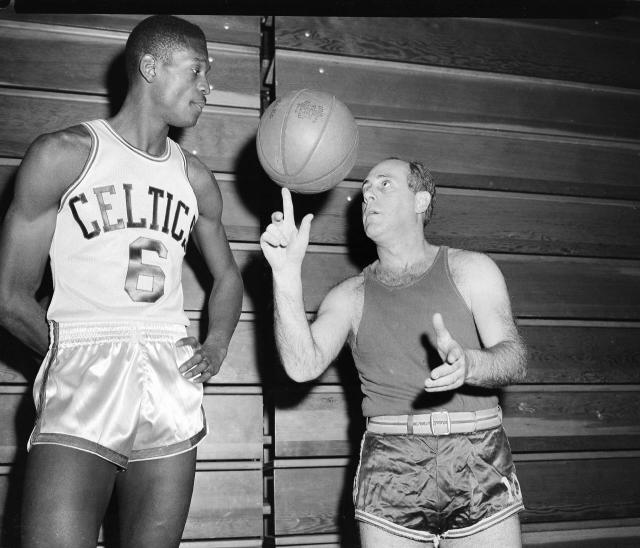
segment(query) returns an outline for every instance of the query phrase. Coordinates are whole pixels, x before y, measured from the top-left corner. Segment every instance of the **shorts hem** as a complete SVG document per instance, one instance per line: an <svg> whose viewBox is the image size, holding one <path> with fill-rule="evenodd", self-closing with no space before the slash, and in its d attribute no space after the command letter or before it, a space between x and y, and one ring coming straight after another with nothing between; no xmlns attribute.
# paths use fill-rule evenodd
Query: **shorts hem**
<svg viewBox="0 0 640 548"><path fill-rule="evenodd" d="M491 515L468 527L447 530L441 534L430 533L408 528L397 524L391 521L357 509L355 511L355 519L375 526L391 534L418 541L434 541L441 538L452 539L466 537L483 531L517 513L525 509L523 502L517 502Z"/></svg>
<svg viewBox="0 0 640 548"><path fill-rule="evenodd" d="M524 504L520 501L517 502L485 518L470 526L457 529L451 529L441 534L442 538L463 538L483 531L517 513L525 509Z"/></svg>
<svg viewBox="0 0 640 548"><path fill-rule="evenodd" d="M159 459L178 455L186 452L198 446L204 439L208 432L206 424L201 430L189 439L166 446L160 447L136 450L132 451L129 462L134 462Z"/></svg>
<svg viewBox="0 0 640 548"><path fill-rule="evenodd" d="M435 534L411 529L397 524L391 521L357 509L355 511L355 519L375 526L391 534L418 541L434 541L438 536Z"/></svg>
<svg viewBox="0 0 640 548"><path fill-rule="evenodd" d="M46 433L38 432L29 443L30 446L41 444L48 444L59 445L76 449L93 454L116 465L121 468L126 469L128 459L124 455L99 444L80 437L61 433Z"/></svg>

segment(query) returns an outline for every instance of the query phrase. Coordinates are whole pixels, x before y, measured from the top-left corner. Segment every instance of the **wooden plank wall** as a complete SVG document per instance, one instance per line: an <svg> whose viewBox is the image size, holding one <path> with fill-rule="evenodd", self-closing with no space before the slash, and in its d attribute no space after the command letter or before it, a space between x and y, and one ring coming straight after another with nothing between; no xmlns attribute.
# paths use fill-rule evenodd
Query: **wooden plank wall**
<svg viewBox="0 0 640 548"><path fill-rule="evenodd" d="M277 17L275 21L275 96L304 87L332 92L350 107L360 126L361 147L356 165L346 181L324 198L296 200L299 210L313 210L312 247L303 269L306 304L311 317L329 287L359 270L372 257L359 226L359 182L373 164L389 155L423 160L433 169L439 187L434 217L426 232L433 242L486 252L496 260L506 277L518 323L531 352L527 381L502 391L501 401L527 508L522 515L524 546L636 546L640 540L640 185L640 19L562 20L405 19ZM269 539L275 546L352 546L354 531L351 486L362 429L359 388L350 357L344 356L314 385L295 388L283 378L270 397L274 405L272 486L273 524Z"/></svg>
<svg viewBox="0 0 640 548"><path fill-rule="evenodd" d="M350 106L360 125L361 149L355 169L337 189L318 197L296 197L296 207L316 213L303 274L306 306L311 317L329 287L359 270L373 257L359 226L360 181L372 164L389 155L424 159L433 169L439 185L436 212L428 233L434 242L489 252L505 273L520 326L532 353L527 382L504 390L502 402L527 506L522 516L525 546L601 546L607 538L619 546L636 546L640 535L640 368L640 184L640 74L639 21L631 19L545 21L276 17L273 69L275 97L302 86L332 91ZM185 147L198 153L217 176L225 200L223 220L245 280L243 312L223 370L205 389L205 405L212 433L199 451L196 486L183 545L212 548L263 546L356 547L350 492L362 425L357 378L346 353L317 383L298 387L285 378L274 354L271 327L270 282L257 243L263 221L278 201L278 189L267 181L256 162L254 138L261 107L261 37L259 16L187 16L205 29L213 62L213 91L199 125L176 136ZM6 210L16 169L30 141L40 133L112 113L122 98L122 49L127 33L142 15L15 14L10 7L0 12L0 215ZM12 337L0 332L0 511L3 515L0 546L16 546L24 446L34 417L29 389L38 363ZM201 332L202 311L210 281L197 257L190 253L184 272L185 301L194 335Z"/></svg>
<svg viewBox="0 0 640 548"><path fill-rule="evenodd" d="M5 213L11 194L14 173L29 143L39 134L71 125L82 120L107 116L117 109L125 85L122 54L127 34L143 15L48 14L16 14L10 6L0 13L0 212ZM265 512L263 470L265 437L261 375L257 367L253 305L247 300L223 370L205 388L204 404L211 432L199 449L194 495L182 545L214 548L262 546ZM224 197L224 223L244 273L255 268L260 216L251 192L252 174L259 171L253 162L254 136L260 113L260 18L256 16L186 16L204 29L213 66L211 78L214 89L197 127L176 135L183 146L197 153L216 174ZM26 441L33 422L33 407L30 390L38 363L13 339L2 331L0 339L0 509L3 524L0 546L11 548L18 546L20 492ZM211 285L196 254L190 252L185 270L186 307L191 320L190 333L199 335L205 293Z"/></svg>

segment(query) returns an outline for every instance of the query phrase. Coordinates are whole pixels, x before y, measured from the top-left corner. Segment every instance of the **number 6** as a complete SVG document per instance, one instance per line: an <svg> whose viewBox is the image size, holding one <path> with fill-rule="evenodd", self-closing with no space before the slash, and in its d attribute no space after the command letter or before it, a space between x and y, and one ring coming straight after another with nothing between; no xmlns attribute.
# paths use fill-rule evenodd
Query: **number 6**
<svg viewBox="0 0 640 548"><path fill-rule="evenodd" d="M129 245L129 264L126 277L125 290L131 299L136 302L155 302L164 295L165 274L159 266L147 264L142 262L142 251L145 250L157 253L160 258L166 259L168 254L167 249L162 242L144 237L139 237ZM140 276L144 276L152 278L152 289L143 289L139 287L139 283Z"/></svg>

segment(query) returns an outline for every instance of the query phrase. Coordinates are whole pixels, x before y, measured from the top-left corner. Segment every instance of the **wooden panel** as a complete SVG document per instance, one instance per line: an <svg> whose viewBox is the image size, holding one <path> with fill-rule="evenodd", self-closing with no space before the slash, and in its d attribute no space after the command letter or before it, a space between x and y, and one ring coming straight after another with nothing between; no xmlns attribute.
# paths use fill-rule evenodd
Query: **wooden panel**
<svg viewBox="0 0 640 548"><path fill-rule="evenodd" d="M510 290L513 307L516 315L531 317L556 317L601 319L638 319L640 311L640 264L630 261L565 259L557 258L505 256L493 256L504 275Z"/></svg>
<svg viewBox="0 0 640 548"><path fill-rule="evenodd" d="M374 164L389 156L423 160L435 174L438 184L443 186L539 192L554 194L576 194L582 196L598 196L628 198L638 198L640 194L637 175L640 165L639 146L634 143L628 143L539 136L514 132L492 132L479 130L446 128L422 124L410 124L375 122L359 120L360 141L358 159L349 177L362 180Z"/></svg>
<svg viewBox="0 0 640 548"><path fill-rule="evenodd" d="M96 97L0 89L0 117L4 122L3 131L0 137L0 156L21 157L30 143L40 134L61 129L85 120L110 116L108 103L104 98ZM258 114L255 110L206 107L196 127L184 130L177 139L188 151L195 151L199 156L213 171L234 172L245 148L255 149L255 133L258 121Z"/></svg>
<svg viewBox="0 0 640 548"><path fill-rule="evenodd" d="M528 360L527 376L522 384L597 384L615 384L619 383L640 384L640 333L637 326L611 326L586 323L576 326L562 322L549 322L551 325L532 325L523 320L519 324L519 330L525 341L529 353ZM353 384L359 386L359 382L350 353L344 352L318 381L324 384Z"/></svg>
<svg viewBox="0 0 640 548"><path fill-rule="evenodd" d="M521 22L504 19L424 18L365 18L277 17L276 22L276 46L281 48L347 55L447 67L593 83L623 87L640 88L640 74L628 68L640 64L640 51L637 45L638 21L626 21L627 32L620 34L619 29L626 22L613 18L611 26L618 24L615 31L600 33L599 26L589 19L572 20L573 28L565 30L537 25L531 19Z"/></svg>
<svg viewBox="0 0 640 548"><path fill-rule="evenodd" d="M347 105L356 117L372 119L441 123L466 126L516 129L547 133L558 131L637 139L640 135L640 94L626 90L588 85L576 85L545 80L436 68L404 63L393 63L289 51L277 49L276 54L277 85L275 94L280 97L293 90L303 88L320 89L334 94Z"/></svg>
<svg viewBox="0 0 640 548"><path fill-rule="evenodd" d="M261 537L263 528L262 470L251 470L197 471L189 515L182 539L250 537Z"/></svg>
<svg viewBox="0 0 640 548"><path fill-rule="evenodd" d="M505 276L516 315L524 317L640 320L640 265L637 261L603 260L508 255L492 255ZM312 249L308 252L303 265L303 288L306 310L315 311L329 289L342 280L358 273L360 269L356 262L361 262L362 256L351 257L340 253L330 253ZM245 286L244 311L254 310L257 302L261 312L268 303L264 288L265 279L264 260L260 251L251 246L240 248L236 245L234 255L244 276ZM201 310L204 303L204 292L190 266L184 270L183 281L185 288L185 307L189 310Z"/></svg>
<svg viewBox="0 0 640 548"><path fill-rule="evenodd" d="M529 350L529 359L526 383L617 383L640 384L640 333L636 327L577 326L555 325L521 325L519 329Z"/></svg>
<svg viewBox="0 0 640 548"><path fill-rule="evenodd" d="M426 229L426 235L429 241L459 248L485 251L584 256L640 258L640 208L638 202L629 202L480 191L438 188L433 217ZM298 195L294 196L294 207L299 218L308 211L315 213L309 241L316 243L360 245L367 239L361 224L361 209L362 197L359 185L344 184L326 195L307 197Z"/></svg>
<svg viewBox="0 0 640 548"><path fill-rule="evenodd" d="M522 537L522 544L524 548L542 547L547 548L600 548L604 546L615 546L616 548L637 547L640 539L640 527L636 526L598 527L590 527L586 522L587 528L578 528L566 530L534 531L523 530Z"/></svg>
<svg viewBox="0 0 640 548"><path fill-rule="evenodd" d="M127 81L124 63L124 48L127 35L95 31L62 31L58 29L36 25L21 25L17 28L0 20L0 84L19 87L71 91L123 97L127 87ZM259 108L259 53L257 49L209 43L209 54L214 60L209 79L214 91L206 98L209 104L227 105Z"/></svg>
<svg viewBox="0 0 640 548"><path fill-rule="evenodd" d="M0 19L13 21L34 22L44 24L59 25L95 29L112 30L130 32L137 23L147 15L129 14L63 13L16 13L13 4L10 7L0 12ZM208 41L256 46L260 46L260 17L256 15L247 16L225 15L221 16L201 15L179 15L185 19L201 27Z"/></svg>
<svg viewBox="0 0 640 548"><path fill-rule="evenodd" d="M198 457L202 460L257 460L262 458L263 440L263 412L262 395L221 394L211 393L209 388L203 402L209 427L209 434L198 448ZM24 387L24 389L3 390L0 399L0 463L10 463L26 450L26 443L35 419L35 413L31 391Z"/></svg>
<svg viewBox="0 0 640 548"><path fill-rule="evenodd" d="M518 462L517 470L527 510L520 514L523 523L619 518L637 516L640 511L640 458L609 458L605 459L592 459ZM353 471L349 472L343 467L319 467L315 468L275 468L274 473L274 515L276 535L329 533L337 531L343 511L350 520L353 511L344 500L350 500Z"/></svg>
<svg viewBox="0 0 640 548"><path fill-rule="evenodd" d="M352 520L353 510L344 501L351 500L350 493L353 472L344 467L319 468L274 469L274 502L273 506L274 530L275 535L314 534L337 532L342 511L347 520Z"/></svg>
<svg viewBox="0 0 640 548"><path fill-rule="evenodd" d="M580 390L531 388L520 387L503 391L499 399L504 413L504 424L514 451L549 451L623 449L640 449L640 401L637 391L623 391L588 389ZM280 457L309 457L348 456L357 452L364 425L360 410L361 395L354 392L346 395L338 388L332 392L325 389L311 392L294 400L290 393L275 399L275 456ZM287 401L286 406L279 404L283 399Z"/></svg>
<svg viewBox="0 0 640 548"><path fill-rule="evenodd" d="M198 458L206 460L236 460L245 459L258 460L263 458L263 406L262 395L222 394L211 393L206 389L203 403L209 428L209 434L198 448Z"/></svg>

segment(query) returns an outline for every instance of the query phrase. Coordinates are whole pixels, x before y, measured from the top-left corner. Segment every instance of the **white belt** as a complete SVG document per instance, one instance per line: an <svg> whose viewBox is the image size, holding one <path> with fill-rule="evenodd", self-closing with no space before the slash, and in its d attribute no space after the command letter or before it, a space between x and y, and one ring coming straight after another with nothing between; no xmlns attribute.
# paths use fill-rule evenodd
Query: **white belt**
<svg viewBox="0 0 640 548"><path fill-rule="evenodd" d="M405 415L391 415L370 417L367 422L367 430L374 433L391 434L418 434L439 436L460 433L469 433L481 430L485 430L499 426L502 422L502 411L499 405L494 408L472 412L449 412L444 410L425 414Z"/></svg>

